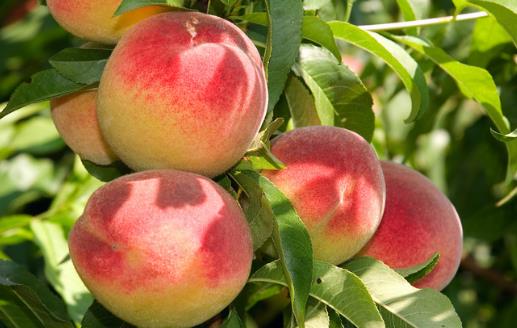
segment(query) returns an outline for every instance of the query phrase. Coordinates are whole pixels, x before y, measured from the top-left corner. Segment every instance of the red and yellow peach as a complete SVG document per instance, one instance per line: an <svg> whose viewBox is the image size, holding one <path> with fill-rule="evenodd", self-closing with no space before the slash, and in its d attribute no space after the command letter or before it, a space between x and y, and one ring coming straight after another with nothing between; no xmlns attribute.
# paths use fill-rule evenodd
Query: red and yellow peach
<svg viewBox="0 0 517 328"><path fill-rule="evenodd" d="M106 66L99 85L98 116L101 129L113 151L130 167L136 170L171 168L198 173L212 177L224 172L237 162L249 147L265 116L267 101L266 82L259 54L249 38L234 25L218 17L200 13L184 12L171 12L154 16L137 25L123 37L116 47Z"/></svg>
<svg viewBox="0 0 517 328"><path fill-rule="evenodd" d="M130 11L119 16L114 16L115 12L121 3L121 0L47 0L47 5L51 14L62 27L71 33L83 39L110 44L116 43L127 29L136 23L150 16L166 11L168 7L162 6L147 6Z"/></svg>
<svg viewBox="0 0 517 328"><path fill-rule="evenodd" d="M173 170L153 170L128 175L112 181L95 192L88 202L84 212L72 229L69 240L70 256L81 278L98 301L120 318L139 327L190 327L203 322L220 312L236 297L246 282L250 271L253 251L250 231L242 211L231 195L218 185L204 176Z"/></svg>
<svg viewBox="0 0 517 328"><path fill-rule="evenodd" d="M381 162L386 183L386 206L382 221L376 233L363 250L361 250L360 255L371 256L384 262L392 268L407 268L424 263L437 252L440 254L439 262L430 274L415 282L415 286L421 288L433 288L439 290L443 289L453 278L459 266L462 253L462 228L461 223L454 207L444 194L423 175L402 165L389 162Z"/></svg>
<svg viewBox="0 0 517 328"><path fill-rule="evenodd" d="M315 258L332 263L338 264L348 259L358 252L373 235L379 224L382 216L385 197L385 187L381 168L376 156L369 144L360 135L345 129L326 126L314 126L293 130L275 139L272 145L272 151L286 166L284 170L263 172L289 199L306 226L311 238Z"/></svg>
<svg viewBox="0 0 517 328"><path fill-rule="evenodd" d="M102 135L97 121L96 106L97 94L96 90L87 90L51 100L51 112L54 123L58 131L68 146L83 159L87 160L100 165L107 165L113 162L117 159L115 155L106 143Z"/></svg>

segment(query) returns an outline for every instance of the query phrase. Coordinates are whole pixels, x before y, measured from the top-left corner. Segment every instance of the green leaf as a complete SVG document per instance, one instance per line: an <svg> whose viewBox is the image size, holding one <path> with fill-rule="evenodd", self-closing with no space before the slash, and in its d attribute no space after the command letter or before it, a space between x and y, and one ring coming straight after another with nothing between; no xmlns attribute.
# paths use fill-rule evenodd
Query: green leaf
<svg viewBox="0 0 517 328"><path fill-rule="evenodd" d="M244 211L252 234L253 244L253 249L256 250L259 248L270 238L273 231L273 214L269 204L256 180L247 175L239 173L236 173L231 175L243 191L245 195L244 195L239 198L239 202Z"/></svg>
<svg viewBox="0 0 517 328"><path fill-rule="evenodd" d="M374 32L367 32L356 26L345 22L330 22L329 24L336 38L340 39L363 49L377 56L386 62L400 78L408 91L412 101L412 107L411 112L406 122L412 122L418 118L421 113L427 109L429 101L429 93L423 72L413 58L402 48L396 44Z"/></svg>
<svg viewBox="0 0 517 328"><path fill-rule="evenodd" d="M67 242L65 238L65 233L61 225L47 221L33 220L31 223L31 228L34 235L34 240L42 252L45 262L45 275L53 287L61 296L66 303L69 315L75 322L80 323L84 314L93 301L93 299L79 277L71 261L61 262L69 256Z"/></svg>
<svg viewBox="0 0 517 328"><path fill-rule="evenodd" d="M506 30L510 34L514 42L517 46L517 2L514 0L468 0L467 2L473 5L479 6L493 15L496 19Z"/></svg>
<svg viewBox="0 0 517 328"><path fill-rule="evenodd" d="M29 224L33 218L31 216L19 214L20 215L15 215L3 217L0 218L0 246L12 245L24 242L25 241L33 239L33 235L28 229Z"/></svg>
<svg viewBox="0 0 517 328"><path fill-rule="evenodd" d="M81 84L91 85L99 82L106 63L111 53L111 49L100 49L68 48L61 51L49 59L50 64L64 77L74 82Z"/></svg>
<svg viewBox="0 0 517 328"><path fill-rule="evenodd" d="M302 45L300 49L300 57L293 69L297 75L303 79L311 91L315 99L315 106L320 120L323 125L338 126L352 130L363 136L366 140L370 141L373 135L374 125L374 116L372 108L372 99L370 93L355 74L335 59L328 50L310 45Z"/></svg>
<svg viewBox="0 0 517 328"><path fill-rule="evenodd" d="M321 125L321 121L319 117L313 97L309 90L297 76L289 76L285 90L285 95L291 116L293 127L296 128L315 125Z"/></svg>
<svg viewBox="0 0 517 328"><path fill-rule="evenodd" d="M10 151L27 152L38 155L51 153L64 148L64 144L51 118L43 116L36 116L19 123L16 127L16 132L12 138L8 147Z"/></svg>
<svg viewBox="0 0 517 328"><path fill-rule="evenodd" d="M248 311L259 302L274 296L280 293L284 287L280 285L276 284L267 284L263 283L261 284L246 284L243 290L239 295L237 302L242 302L245 311Z"/></svg>
<svg viewBox="0 0 517 328"><path fill-rule="evenodd" d="M328 49L336 58L341 63L341 54L336 44L332 31L327 23L322 20L316 16L303 16L303 25L302 30L304 38Z"/></svg>
<svg viewBox="0 0 517 328"><path fill-rule="evenodd" d="M72 93L80 90L86 88L86 85L77 83L65 78L55 69L48 69L34 74L31 78L31 82L19 85L11 96L8 104L0 114L0 119L16 110L28 105Z"/></svg>
<svg viewBox="0 0 517 328"><path fill-rule="evenodd" d="M468 65L459 62L439 48L433 46L421 39L409 36L403 37L397 37L393 36L396 40L409 46L418 52L426 56L441 67L443 70L455 80L461 92L468 98L473 99L484 107L489 117L497 128L499 132L505 135L510 133L509 124L502 111L501 104L497 88L492 77L489 72L482 68ZM507 181L517 176L517 142L509 142L506 145L509 156L508 161L508 166Z"/></svg>
<svg viewBox="0 0 517 328"><path fill-rule="evenodd" d="M417 19L412 5L411 0L396 0L397 3L400 10L405 21L412 21ZM405 32L410 35L417 35L419 30L415 27L411 27L406 29L405 28Z"/></svg>
<svg viewBox="0 0 517 328"><path fill-rule="evenodd" d="M268 21L268 35L264 60L268 83L268 112L272 112L282 93L289 73L292 66L295 62L297 57L302 38L303 7L301 0L288 0L278 1L266 0L266 4Z"/></svg>
<svg viewBox="0 0 517 328"><path fill-rule="evenodd" d="M394 270L399 274L405 278L411 283L416 281L424 277L432 272L432 271L438 263L440 257L439 253L435 253L432 257L425 262L421 264L408 268Z"/></svg>
<svg viewBox="0 0 517 328"><path fill-rule="evenodd" d="M312 280L312 273L310 269L313 264L313 258L311 242L309 235L302 221L294 209L290 202L274 184L263 176L253 171L245 171L240 174L244 174L252 179L262 188L264 195L269 202L274 216L273 242L280 259L280 266L285 276L292 300L292 307L298 324L303 327L305 312L305 308L308 298Z"/></svg>
<svg viewBox="0 0 517 328"><path fill-rule="evenodd" d="M468 63L475 66L484 67L495 57L501 54L501 51L507 44L512 42L512 38L506 31L493 17L490 16L485 18L477 20L472 34L472 38L470 54L468 59Z"/></svg>
<svg viewBox="0 0 517 328"><path fill-rule="evenodd" d="M365 286L356 275L344 269L319 261L315 261L312 275L313 279L310 296L323 303L337 312L351 322L357 327L384 327L383 320L376 306L368 292ZM260 282L273 283L287 286L279 261L274 261L264 266L258 270L250 277L249 282Z"/></svg>
<svg viewBox="0 0 517 328"><path fill-rule="evenodd" d="M230 308L229 314L222 324L220 328L244 328L245 326L241 320L238 313L237 312L234 308Z"/></svg>
<svg viewBox="0 0 517 328"><path fill-rule="evenodd" d="M490 129L490 131L494 137L500 141L505 142L515 141L517 138L517 129L514 130L514 131L504 134L503 134L492 129Z"/></svg>
<svg viewBox="0 0 517 328"><path fill-rule="evenodd" d="M363 257L351 261L345 264L344 268L353 272L361 279L366 286L373 299L378 305L381 312L388 327L406 327L423 328L432 327L441 328L445 327L450 328L461 327L461 322L450 301L443 294L431 289L418 289L412 286L401 276L384 264L372 258L367 257Z"/></svg>
<svg viewBox="0 0 517 328"><path fill-rule="evenodd" d="M134 328L134 326L130 324L125 322L112 314L99 303L96 300L89 308L87 312L85 313L84 318L81 324L82 328Z"/></svg>
<svg viewBox="0 0 517 328"><path fill-rule="evenodd" d="M328 49L335 56L338 61L341 61L341 54L337 46L331 30L327 23L316 16L303 16L302 27L302 34L304 39L308 40ZM267 14L262 12L257 12L246 15L232 18L242 20L259 25L267 26L268 24Z"/></svg>
<svg viewBox="0 0 517 328"><path fill-rule="evenodd" d="M184 0L123 0L115 12L113 16L118 16L132 10L147 6L156 5L173 6L171 7L183 8Z"/></svg>
<svg viewBox="0 0 517 328"><path fill-rule="evenodd" d="M34 327L43 328L49 327L62 328L74 328L67 315L65 307L61 300L54 295L43 283L19 265L9 261L0 261L0 320L9 327L24 328L30 328Z"/></svg>
<svg viewBox="0 0 517 328"><path fill-rule="evenodd" d="M105 165L99 165L87 160L81 160L83 164L86 169L91 175L104 182L108 182L124 175L134 172L121 161L117 161L109 165L103 166Z"/></svg>

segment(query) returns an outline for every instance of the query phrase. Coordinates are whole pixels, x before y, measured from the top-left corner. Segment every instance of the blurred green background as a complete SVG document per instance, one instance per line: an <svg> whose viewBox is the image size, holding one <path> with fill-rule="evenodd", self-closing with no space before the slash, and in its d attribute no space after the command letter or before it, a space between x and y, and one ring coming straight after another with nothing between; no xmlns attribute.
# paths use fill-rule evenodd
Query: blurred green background
<svg viewBox="0 0 517 328"><path fill-rule="evenodd" d="M355 63L362 79L374 95L377 119L374 145L381 158L402 161L426 174L450 197L462 219L465 237L465 252L461 267L455 279L444 291L454 304L466 327L515 327L517 317L517 197L498 205L509 190L501 184L505 176L506 156L504 145L491 137L489 121L478 104L464 99L453 81L429 61L413 53L426 71L431 91L431 107L421 120L409 125L403 122L409 113L410 100L400 81L382 62L345 44L340 44L347 62L351 67ZM75 319L79 318L91 301L80 282L70 278L71 263L66 261L66 236L72 224L80 214L87 198L102 183L90 176L60 138L51 121L47 102L27 107L0 120L0 258L9 258L21 264L38 276L49 281L55 291L65 298ZM16 86L36 72L48 67L48 58L63 48L80 45L80 40L75 39L61 29L48 14L45 7L37 5L35 0L3 0L0 4L0 103L5 103ZM499 88L504 111L513 126L517 125L517 51L510 38L492 18L423 28L424 36L462 62L486 68L492 75ZM374 24L400 20L400 13L395 0L357 0L350 20L356 24ZM455 12L451 0L418 0L418 18L445 16ZM339 18L329 9L326 19Z"/></svg>

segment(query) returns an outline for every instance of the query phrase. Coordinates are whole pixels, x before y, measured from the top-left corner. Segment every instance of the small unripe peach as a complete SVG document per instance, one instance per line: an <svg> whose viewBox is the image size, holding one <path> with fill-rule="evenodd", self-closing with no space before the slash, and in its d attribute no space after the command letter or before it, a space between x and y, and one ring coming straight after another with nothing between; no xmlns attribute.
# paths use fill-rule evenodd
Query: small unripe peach
<svg viewBox="0 0 517 328"><path fill-rule="evenodd" d="M335 264L338 264L348 259L358 252L373 235L380 222L384 206L385 190L381 168L376 156L369 144L360 135L345 129L326 126L314 126L293 130L275 139L272 146L272 151L286 166L284 170L263 172L289 199L306 226L311 238L315 258Z"/></svg>
<svg viewBox="0 0 517 328"><path fill-rule="evenodd" d="M99 88L98 112L100 127L108 143L123 162L135 170L172 168L212 176L223 173L238 161L249 147L264 118L267 104L267 91L264 73L258 52L248 37L234 25L218 17L194 12L171 12L154 16L139 24L125 34L114 50L103 73Z"/></svg>
<svg viewBox="0 0 517 328"><path fill-rule="evenodd" d="M147 6L130 11L119 16L114 16L116 10L122 2L121 0L47 0L47 5L51 14L62 27L71 33L83 39L110 44L116 43L127 29L136 23L152 15L166 11L168 7L160 6Z"/></svg>
<svg viewBox="0 0 517 328"><path fill-rule="evenodd" d="M439 262L431 273L414 283L415 287L442 290L453 278L459 266L462 253L462 228L460 220L454 207L444 194L429 180L418 172L399 164L383 161L382 166L386 183L386 205L384 215L380 225L376 233L363 250L361 250L360 255L371 256L382 261L393 268L406 268L422 264L433 256L437 251L440 255Z"/></svg>
<svg viewBox="0 0 517 328"><path fill-rule="evenodd" d="M107 165L115 161L117 157L111 150L105 141L102 135L97 121L96 106L97 94L96 90L88 90L57 98L51 101L51 110L52 118L58 131L68 146L83 159L87 160L100 165Z"/></svg>
<svg viewBox="0 0 517 328"><path fill-rule="evenodd" d="M69 240L70 255L76 269L85 284L99 302L120 318L139 327L189 327L202 323L224 309L238 294L246 282L250 271L253 251L250 231L242 211L234 199L221 187L207 178L196 174L172 170L155 170L128 175L112 181L95 192L88 202L84 212L72 229Z"/></svg>

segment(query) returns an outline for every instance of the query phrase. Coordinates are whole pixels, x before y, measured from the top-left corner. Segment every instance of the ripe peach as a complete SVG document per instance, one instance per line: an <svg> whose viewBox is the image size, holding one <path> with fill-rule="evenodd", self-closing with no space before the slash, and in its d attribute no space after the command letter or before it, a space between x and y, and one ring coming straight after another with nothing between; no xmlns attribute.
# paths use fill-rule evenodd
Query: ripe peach
<svg viewBox="0 0 517 328"><path fill-rule="evenodd" d="M112 181L95 192L88 202L84 212L72 229L69 240L70 256L81 278L98 301L120 318L140 327L190 327L205 321L222 310L236 297L246 282L250 271L252 256L252 243L249 229L243 213L236 201L222 188L208 178L195 174L173 170L153 170L128 175Z"/></svg>
<svg viewBox="0 0 517 328"><path fill-rule="evenodd" d="M186 12L171 12L154 16L137 25L126 34L117 45L107 64L99 85L98 113L101 129L113 150L127 165L136 170L171 168L198 173L212 177L224 172L237 162L244 154L257 132L265 116L267 101L267 91L264 73L258 52L246 35L232 24L218 17L200 13Z"/></svg>
<svg viewBox="0 0 517 328"><path fill-rule="evenodd" d="M136 9L119 16L114 16L115 11L121 3L121 0L47 0L47 5L51 14L62 27L71 33L81 38L98 42L112 44L116 43L123 33L132 25L152 15L166 11L168 7L160 6L148 6Z"/></svg>
<svg viewBox="0 0 517 328"><path fill-rule="evenodd" d="M272 146L272 153L287 165L284 170L263 172L290 200L306 226L311 237L315 258L335 264L339 264L351 257L360 250L373 235L379 224L382 216L385 197L385 188L381 168L376 156L369 144L360 135L345 129L326 126L314 126L293 130L275 139Z"/></svg>
<svg viewBox="0 0 517 328"><path fill-rule="evenodd" d="M104 140L97 121L96 106L97 90L88 90L57 98L51 101L51 108L52 118L58 131L68 146L83 159L93 162L100 165L107 165L115 161L116 157Z"/></svg>
<svg viewBox="0 0 517 328"><path fill-rule="evenodd" d="M402 165L389 162L381 162L385 178L387 191L386 207L382 221L376 233L360 254L377 258L393 268L406 268L423 263L427 260L436 252L440 253L440 258L438 264L430 274L416 282L415 286L421 288L433 288L439 290L443 289L453 278L459 266L462 252L462 228L460 220L454 207L444 194L423 175Z"/></svg>

